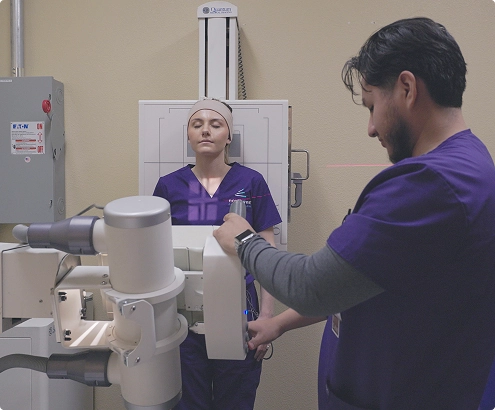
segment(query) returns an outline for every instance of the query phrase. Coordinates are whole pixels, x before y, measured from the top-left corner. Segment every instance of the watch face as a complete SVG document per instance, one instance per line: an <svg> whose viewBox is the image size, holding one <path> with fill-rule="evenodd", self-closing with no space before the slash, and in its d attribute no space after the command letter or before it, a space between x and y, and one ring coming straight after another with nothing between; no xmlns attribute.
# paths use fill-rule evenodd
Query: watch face
<svg viewBox="0 0 495 410"><path fill-rule="evenodd" d="M237 236L236 237L236 241L237 239L240 243L241 242L246 238L249 236L254 234L255 233L248 229Z"/></svg>
<svg viewBox="0 0 495 410"><path fill-rule="evenodd" d="M251 237L255 235L255 233L248 229L237 236L235 238L234 245L236 250L247 240Z"/></svg>

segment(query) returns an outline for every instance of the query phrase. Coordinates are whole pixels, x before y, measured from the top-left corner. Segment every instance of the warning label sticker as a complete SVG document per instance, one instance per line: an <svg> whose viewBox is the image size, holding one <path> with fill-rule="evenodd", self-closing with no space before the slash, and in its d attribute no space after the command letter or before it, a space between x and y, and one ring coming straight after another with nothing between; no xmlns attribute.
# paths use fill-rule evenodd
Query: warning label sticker
<svg viewBox="0 0 495 410"><path fill-rule="evenodd" d="M11 122L11 154L29 155L38 154L45 154L45 122Z"/></svg>

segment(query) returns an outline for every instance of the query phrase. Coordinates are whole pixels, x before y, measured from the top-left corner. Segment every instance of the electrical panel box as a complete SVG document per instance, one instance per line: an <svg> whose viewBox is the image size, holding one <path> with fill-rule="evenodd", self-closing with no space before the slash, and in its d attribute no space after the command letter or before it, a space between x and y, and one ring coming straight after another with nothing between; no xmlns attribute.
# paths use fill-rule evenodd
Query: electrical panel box
<svg viewBox="0 0 495 410"><path fill-rule="evenodd" d="M64 119L64 88L62 83L50 77L0 77L0 223L33 223L54 222L65 218L65 142Z"/></svg>
<svg viewBox="0 0 495 410"><path fill-rule="evenodd" d="M233 109L233 137L229 149L229 159L256 170L262 174L266 180L283 221L274 228L276 246L285 251L287 247L287 227L289 207L289 143L289 108L287 100L233 100L227 102ZM195 155L187 141L187 116L190 109L196 101L184 100L144 100L139 102L139 195L151 195L160 176L167 174L195 161Z"/></svg>

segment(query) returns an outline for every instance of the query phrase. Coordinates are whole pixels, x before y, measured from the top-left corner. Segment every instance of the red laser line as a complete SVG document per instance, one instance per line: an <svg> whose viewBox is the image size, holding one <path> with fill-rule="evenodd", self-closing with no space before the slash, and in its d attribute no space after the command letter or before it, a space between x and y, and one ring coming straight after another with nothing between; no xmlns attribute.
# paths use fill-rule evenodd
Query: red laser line
<svg viewBox="0 0 495 410"><path fill-rule="evenodd" d="M326 165L327 168L331 168L350 167L388 167L392 164L330 164Z"/></svg>

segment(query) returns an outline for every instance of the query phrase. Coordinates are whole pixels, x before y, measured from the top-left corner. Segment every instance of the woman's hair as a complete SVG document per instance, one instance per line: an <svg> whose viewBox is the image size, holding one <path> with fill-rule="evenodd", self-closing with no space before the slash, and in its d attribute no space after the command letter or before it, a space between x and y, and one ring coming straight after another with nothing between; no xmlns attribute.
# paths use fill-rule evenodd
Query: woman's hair
<svg viewBox="0 0 495 410"><path fill-rule="evenodd" d="M462 106L462 96L466 86L466 64L460 49L454 38L450 35L444 26L430 19L421 17L400 20L384 27L372 35L362 47L358 55L347 61L342 70L342 80L353 96L359 95L355 88L354 80L356 79L361 87L363 79L367 84L388 89L393 87L400 73L406 70L411 72L417 77L423 80L432 99L440 106L458 108Z"/></svg>
<svg viewBox="0 0 495 410"><path fill-rule="evenodd" d="M189 122L192 116L198 111L206 109L208 110L212 110L219 113L225 120L227 124L229 132L228 140L232 141L233 126L233 122L232 109L228 104L218 99L212 98L205 98L198 101L193 105L188 114L188 125L189 127ZM224 160L226 164L229 164L229 158L228 153L230 144L226 144L224 151Z"/></svg>

